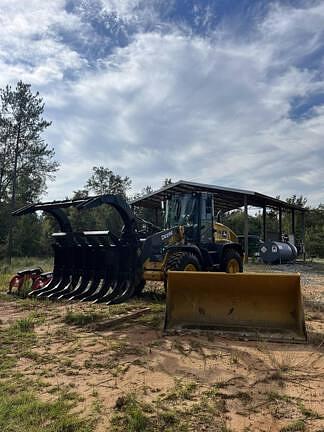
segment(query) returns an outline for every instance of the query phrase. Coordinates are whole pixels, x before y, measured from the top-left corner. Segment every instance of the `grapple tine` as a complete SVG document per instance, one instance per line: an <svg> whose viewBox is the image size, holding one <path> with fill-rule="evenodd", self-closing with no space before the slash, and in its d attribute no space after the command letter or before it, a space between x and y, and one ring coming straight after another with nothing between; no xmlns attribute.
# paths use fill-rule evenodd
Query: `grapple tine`
<svg viewBox="0 0 324 432"><path fill-rule="evenodd" d="M111 292L111 284L118 272L118 254L115 246L110 244L108 232L98 235L98 233L87 233L87 236L92 239L92 243L96 242L95 249L95 261L94 270L95 280L94 282L83 296L81 300L84 301L94 301L106 296L110 290Z"/></svg>
<svg viewBox="0 0 324 432"><path fill-rule="evenodd" d="M129 280L128 280L124 282L124 283L121 290L121 294L117 297L113 299L106 303L107 305L112 304L116 304L121 303L127 300L133 296L135 290L135 286L133 282Z"/></svg>
<svg viewBox="0 0 324 432"><path fill-rule="evenodd" d="M42 293L44 292L48 292L54 288L62 281L63 275L64 262L62 253L61 252L62 246L57 242L56 242L52 245L54 252L54 258L53 277L51 281L46 285L40 289L35 290L31 291L28 295L31 297L33 296L37 296Z"/></svg>
<svg viewBox="0 0 324 432"><path fill-rule="evenodd" d="M62 276L59 280L54 287L50 288L51 289L44 290L38 293L36 293L36 297L40 299L46 297L53 292L59 290L62 285L67 285L65 284L69 283L69 278L66 276Z"/></svg>
<svg viewBox="0 0 324 432"><path fill-rule="evenodd" d="M79 296L78 299L83 302L84 301L90 301L91 296L95 294L100 286L101 279L99 278L97 278L93 280L90 286L87 291L82 295Z"/></svg>
<svg viewBox="0 0 324 432"><path fill-rule="evenodd" d="M91 281L86 290L78 295L74 296L73 300L85 300L97 291L104 271L106 250L103 243L102 238L101 240L102 235L99 235L95 233L83 233L87 241L91 246L91 256L90 265Z"/></svg>
<svg viewBox="0 0 324 432"><path fill-rule="evenodd" d="M63 294L70 293L77 285L79 281L80 277L75 275L74 275L70 281L70 283L66 285L66 286L59 291L51 293L48 297L48 298L55 299L59 299L61 298Z"/></svg>
<svg viewBox="0 0 324 432"><path fill-rule="evenodd" d="M69 301L74 299L74 296L78 295L84 292L87 288L89 284L91 277L91 267L89 264L92 258L92 250L91 246L87 241L83 233L78 233L78 257L76 265L76 273L78 277L78 281L69 292L64 293L58 297L59 300L64 299L69 300Z"/></svg>
<svg viewBox="0 0 324 432"><path fill-rule="evenodd" d="M103 295L99 296L96 300L93 301L93 303L106 303L110 300L116 297L118 297L119 293L119 284L121 283L116 280L114 280L108 287L107 292Z"/></svg>
<svg viewBox="0 0 324 432"><path fill-rule="evenodd" d="M53 278L44 286L40 289L36 289L29 292L28 295L30 297L36 296L41 292L48 290L49 290L53 287L58 284L60 280L60 276L58 274L54 275L53 273Z"/></svg>
<svg viewBox="0 0 324 432"><path fill-rule="evenodd" d="M82 301L86 300L87 301L92 302L103 296L107 293L109 289L109 285L105 283L105 279L101 279L98 285L98 287L96 291L90 296L85 299L82 299Z"/></svg>
<svg viewBox="0 0 324 432"><path fill-rule="evenodd" d="M37 298L45 298L43 297L51 298L53 294L59 292L63 290L67 290L71 285L73 271L74 255L75 244L73 236L73 233L56 233L52 235L54 238L56 243L54 248L55 252L55 258L58 264L56 267L58 272L62 275L59 282L50 289L43 290L37 294Z"/></svg>
<svg viewBox="0 0 324 432"><path fill-rule="evenodd" d="M64 286L59 290L49 294L48 298L55 299L59 299L62 295L71 293L71 291L77 287L80 279L80 269L82 265L82 244L80 240L80 233L71 233L72 239L72 244L70 258L70 267L69 271L71 275L71 279L70 279L69 283Z"/></svg>

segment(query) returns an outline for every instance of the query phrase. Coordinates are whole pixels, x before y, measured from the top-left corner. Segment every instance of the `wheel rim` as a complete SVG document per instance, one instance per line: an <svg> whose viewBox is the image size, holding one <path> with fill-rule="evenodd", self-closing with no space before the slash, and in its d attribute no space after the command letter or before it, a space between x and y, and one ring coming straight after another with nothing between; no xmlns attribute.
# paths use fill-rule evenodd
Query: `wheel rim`
<svg viewBox="0 0 324 432"><path fill-rule="evenodd" d="M240 270L239 264L237 260L233 258L229 260L227 266L227 270L225 270L229 273L238 273Z"/></svg>
<svg viewBox="0 0 324 432"><path fill-rule="evenodd" d="M189 263L191 264L187 264L184 269L184 271L197 271L197 270L195 266L196 265Z"/></svg>

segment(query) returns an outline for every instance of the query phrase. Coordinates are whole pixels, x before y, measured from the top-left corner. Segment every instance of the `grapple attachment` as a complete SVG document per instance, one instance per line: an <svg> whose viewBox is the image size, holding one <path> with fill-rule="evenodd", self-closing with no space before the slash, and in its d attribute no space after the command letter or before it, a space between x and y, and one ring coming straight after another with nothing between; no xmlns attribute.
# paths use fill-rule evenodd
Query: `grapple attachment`
<svg viewBox="0 0 324 432"><path fill-rule="evenodd" d="M275 341L305 342L307 338L305 326L300 284L300 275L288 273L238 273L234 274L205 272L177 272L169 271L168 279L165 329L209 329L241 338L253 340L263 339Z"/></svg>
<svg viewBox="0 0 324 432"><path fill-rule="evenodd" d="M137 254L139 245L134 216L124 199L115 195L104 195L98 197L68 201L45 203L28 206L14 212L18 215L40 210L47 211L55 217L61 228L62 232L53 234L54 265L52 280L42 288L32 291L29 295L39 298L74 300L82 301L103 302L108 304L124 302L134 294L136 276L138 272L138 259ZM124 223L123 229L120 238L108 231L97 231L73 232L67 216L61 209L65 207L74 206L80 210L95 207L102 204L112 205L119 213Z"/></svg>

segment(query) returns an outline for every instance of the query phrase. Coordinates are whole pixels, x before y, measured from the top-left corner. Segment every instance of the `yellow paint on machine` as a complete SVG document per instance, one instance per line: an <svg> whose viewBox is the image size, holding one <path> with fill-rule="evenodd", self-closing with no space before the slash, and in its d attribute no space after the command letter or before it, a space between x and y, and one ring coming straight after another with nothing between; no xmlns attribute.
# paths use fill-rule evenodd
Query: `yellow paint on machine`
<svg viewBox="0 0 324 432"><path fill-rule="evenodd" d="M263 339L277 341L303 342L307 341L300 283L300 275L296 273L236 273L232 274L207 272L178 272L168 271L168 278L165 329L210 329L247 339L254 340Z"/></svg>
<svg viewBox="0 0 324 432"><path fill-rule="evenodd" d="M158 271L145 270L143 274L143 278L147 281L163 281L164 279L164 273L161 271L156 270Z"/></svg>

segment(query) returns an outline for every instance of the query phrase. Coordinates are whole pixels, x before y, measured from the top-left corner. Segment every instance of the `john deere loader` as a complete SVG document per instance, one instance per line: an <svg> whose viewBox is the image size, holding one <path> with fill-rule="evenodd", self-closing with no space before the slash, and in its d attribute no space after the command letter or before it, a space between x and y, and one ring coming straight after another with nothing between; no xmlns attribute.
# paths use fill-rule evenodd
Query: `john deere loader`
<svg viewBox="0 0 324 432"><path fill-rule="evenodd" d="M164 203L164 224L161 228L137 217L122 196L105 195L80 199L49 202L28 205L14 212L17 216L41 210L50 214L56 219L61 231L53 234L54 268L46 283L39 284L28 295L50 299L87 301L110 304L123 302L142 291L147 280L164 282L167 292L165 329L199 328L235 332L250 338L265 331L279 339L284 338L304 341L305 336L299 277L295 275L286 275L280 278L272 274L255 274L243 273L243 251L233 231L215 220L215 212L212 194L197 191L188 193L170 193ZM73 207L81 211L101 205L113 206L123 220L123 229L119 235L111 231L74 231L64 208Z"/></svg>

